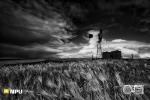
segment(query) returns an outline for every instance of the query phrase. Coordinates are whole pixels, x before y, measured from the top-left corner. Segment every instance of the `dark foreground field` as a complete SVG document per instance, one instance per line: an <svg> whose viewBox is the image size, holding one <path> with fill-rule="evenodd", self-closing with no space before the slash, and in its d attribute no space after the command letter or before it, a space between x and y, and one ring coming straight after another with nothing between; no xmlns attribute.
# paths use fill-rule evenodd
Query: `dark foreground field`
<svg viewBox="0 0 150 100"><path fill-rule="evenodd" d="M93 61L82 61L74 62L56 63L52 62L36 64L24 65L18 65L4 66L0 68L0 100L150 100L150 61L146 60L135 60L131 61L119 60L95 60ZM127 84L139 84L144 85L144 94L136 95L138 94L132 94L128 95L123 93L122 86ZM15 95L13 94L3 94L3 88L20 89L27 90L20 94Z"/></svg>

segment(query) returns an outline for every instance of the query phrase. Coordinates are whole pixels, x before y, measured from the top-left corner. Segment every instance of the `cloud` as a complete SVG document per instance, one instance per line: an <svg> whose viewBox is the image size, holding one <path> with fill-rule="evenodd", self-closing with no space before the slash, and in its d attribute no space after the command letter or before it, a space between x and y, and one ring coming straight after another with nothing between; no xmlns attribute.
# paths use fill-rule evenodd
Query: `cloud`
<svg viewBox="0 0 150 100"><path fill-rule="evenodd" d="M122 53L123 58L131 57L132 53L136 58L142 57L141 55L145 54L149 54L150 53L147 49L147 52L145 48L150 49L150 44L148 43L143 42L135 41L120 39L115 39L111 41L108 41L103 38L102 43L102 51L109 51L120 50ZM80 48L78 47L80 46L75 46L72 48L79 48L77 51L72 53L73 52L66 53L68 52L63 53L63 52L58 54L60 54L59 56L63 58L67 57L74 58L83 57L81 58L87 57L91 57L93 54L95 57L97 50L97 43L98 39L97 34L98 36L99 31L91 30L87 32L89 33L87 34L93 34L93 38L90 38L90 39L86 37L82 37L85 38L87 42L88 40L88 43L82 45ZM69 48L68 50L73 50ZM67 47L64 48L67 49ZM60 48L62 48L61 46Z"/></svg>
<svg viewBox="0 0 150 100"><path fill-rule="evenodd" d="M90 38L89 45L88 47L91 48L95 47L97 45L97 41L99 41L98 37L99 31L91 30L87 33L94 35L93 36L93 38Z"/></svg>
<svg viewBox="0 0 150 100"><path fill-rule="evenodd" d="M1 13L1 22L0 22L2 25L0 26L2 30L1 31L1 37L2 37L0 41L4 43L6 43L18 45L28 45L33 43L37 43L42 44L46 43L50 41L52 41L51 43L53 43L53 41L58 41L59 43L60 39L67 39L75 37L70 33L69 35L63 27L70 27L65 20L59 19L61 20L49 19L45 19L45 20L32 15L28 13L26 13L22 11L16 11L15 13L11 13L9 14L14 16L12 17L8 17L8 15L6 14ZM8 21L12 21L11 23ZM21 16L18 16L19 15Z"/></svg>
<svg viewBox="0 0 150 100"><path fill-rule="evenodd" d="M1 1L0 2L6 9L1 11L0 16L0 29L1 27L0 34L1 32L0 46L3 48L0 48L2 57L3 56L9 57L11 56L15 57L34 58L45 58L50 57L55 58L55 53L59 53L68 48L68 51L72 46L74 44L71 44L71 43L66 46L67 43L64 43L65 40L69 42L68 38L69 39L76 37L76 36L71 33L66 31L67 28L72 29L76 28L75 27L71 21L70 23L69 18L68 19L65 15L61 15L64 13L58 13L58 9L57 11L53 6L49 5L45 2L41 3L35 1L27 2L27 4L20 5L12 1L9 1L12 3L8 3ZM15 4L18 8L16 10L14 7ZM28 9L23 8L26 6ZM76 48L77 47L72 47L74 48ZM33 9L30 8L34 7L33 8Z"/></svg>
<svg viewBox="0 0 150 100"><path fill-rule="evenodd" d="M98 37L98 35L99 31L91 30L87 32L89 33L87 34L93 34L93 38L91 38L89 39L89 43L87 44L82 44L79 46L75 45L72 47L71 48L71 49L75 48L73 49L78 48L78 49L79 50L74 53L69 53L71 52L67 53L59 53L58 55L62 58L68 57L71 58L79 58L77 57L82 58L87 57L91 57L91 52L92 54L95 53L96 49L95 49L97 45ZM68 45L67 47L59 47L59 49L61 48L65 49L63 48L67 49ZM68 51L70 49L69 47Z"/></svg>
<svg viewBox="0 0 150 100"><path fill-rule="evenodd" d="M150 58L150 53L143 53L145 54L140 54L140 58Z"/></svg>
<svg viewBox="0 0 150 100"><path fill-rule="evenodd" d="M115 23L111 24L107 26L108 28L111 27L118 27L120 25L118 23ZM113 17L113 19L114 19L114 18Z"/></svg>
<svg viewBox="0 0 150 100"><path fill-rule="evenodd" d="M43 58L59 58L55 55L59 52L61 51L57 50L56 50L50 47L40 46L42 47L35 46L31 48L32 47L22 47L14 45L4 44L0 44L1 51L0 53L1 57L11 57L26 58L36 58L34 59Z"/></svg>
<svg viewBox="0 0 150 100"><path fill-rule="evenodd" d="M44 45L40 45L39 44L30 46L21 47L25 50L42 50L48 52L54 52L55 53L62 52L62 50L56 49L55 48Z"/></svg>
<svg viewBox="0 0 150 100"><path fill-rule="evenodd" d="M87 33L94 35L92 36L94 37L89 39L89 44L84 46L78 53L81 54L87 54L88 50L89 51L93 53L95 53L98 41L99 41L98 37L99 31L91 30Z"/></svg>
<svg viewBox="0 0 150 100"><path fill-rule="evenodd" d="M132 55L130 54L138 55L138 51L134 50L133 50L130 48L128 48L119 46L114 49L119 50L125 55Z"/></svg>
<svg viewBox="0 0 150 100"><path fill-rule="evenodd" d="M116 0L112 1L105 0L99 1L94 1L78 2L70 1L66 2L58 0L55 0L46 2L42 0L27 1L27 2L20 1L16 2L6 0L8 1L0 1L0 8L2 9L0 15L0 26L1 30L0 31L1 35L0 39L1 53L2 56L11 56L15 57L16 56L28 58L53 57L51 58L60 57L91 57L92 53L94 56L96 53L96 48L98 39L97 37L98 31L91 30L89 33L93 34L93 38L89 39L85 36L84 36L77 32L73 34L71 31L67 31L66 29L71 30L84 30L84 28L89 29L95 27L110 28L106 31L118 30L117 26L121 26L124 28L129 25L133 26L133 23L137 24L137 21L142 20L137 26L144 22L143 28L138 31L145 32L149 32L149 29L147 25L149 22L147 5L149 4L149 0L134 0L120 1ZM131 41L124 39L115 39L111 41L107 41L107 39L103 37L102 42L102 47L104 51L109 51L118 49L122 51L123 55L126 56L133 54L143 57L142 55L149 55L149 44L142 42L135 41ZM134 19L131 18L135 15L139 15L141 16ZM81 36L83 38L86 43L81 42ZM108 34L103 34L109 39ZM117 35L115 38L122 38ZM141 20L144 15L145 18ZM79 45L80 41L82 45ZM145 49L147 45L147 50ZM128 21L129 23L125 22Z"/></svg>
<svg viewBox="0 0 150 100"><path fill-rule="evenodd" d="M113 40L107 43L102 45L102 46L106 51L111 49L112 47L114 51L115 50L120 50L122 53L124 58L124 56L129 56L132 54L133 54L138 57L139 56L140 57L142 55L141 52L148 54L149 53L150 55L150 52L146 52L145 53L144 48L150 48L150 44L143 42L133 41L123 40L122 42L122 39L118 39L120 40L116 42L113 41L117 41L115 40L117 39Z"/></svg>
<svg viewBox="0 0 150 100"><path fill-rule="evenodd" d="M129 44L133 42L127 41L126 43L126 40L118 39L116 39L114 40L103 43L102 44L102 51L109 51L118 50L123 51L121 52L125 55L129 55L133 54L138 55L138 51L128 47L132 47L130 46L134 44L134 41L133 44ZM87 52L91 52L90 55L96 55L96 46L91 47L89 44L88 46L82 47L84 48L80 50L79 53L82 54L86 54Z"/></svg>
<svg viewBox="0 0 150 100"><path fill-rule="evenodd" d="M146 7L150 6L149 5L149 0L133 0L133 1L135 4L136 5Z"/></svg>
<svg viewBox="0 0 150 100"><path fill-rule="evenodd" d="M116 40L112 40L112 42L123 42L127 40L118 39L114 39Z"/></svg>
<svg viewBox="0 0 150 100"><path fill-rule="evenodd" d="M141 22L150 23L150 18L144 18L146 19L142 19Z"/></svg>
<svg viewBox="0 0 150 100"><path fill-rule="evenodd" d="M83 56L78 54L79 53L58 53L60 54L56 54L61 58L83 58Z"/></svg>
<svg viewBox="0 0 150 100"><path fill-rule="evenodd" d="M102 51L109 51L120 50L122 53L123 58L131 58L132 53L133 54L135 58L140 58L149 57L150 53L150 44L142 42L135 41L131 41L119 39L115 39L115 40L104 42L106 43L102 43ZM81 58L87 57L91 57L93 54L95 57L96 53L96 42L92 42L95 40L90 40L88 45L87 43L85 46L83 44L83 48L78 51L79 52L73 53L64 53L60 54L63 56L64 54L64 57L69 56L70 58L83 57ZM91 46L92 45L94 46Z"/></svg>
<svg viewBox="0 0 150 100"><path fill-rule="evenodd" d="M145 32L149 34L150 36L150 30L147 26L146 28L136 29L137 30L141 32Z"/></svg>
<svg viewBox="0 0 150 100"><path fill-rule="evenodd" d="M142 32L149 32L149 29L148 28L144 28L142 29L137 29L140 30Z"/></svg>
<svg viewBox="0 0 150 100"><path fill-rule="evenodd" d="M82 46L77 46L77 45L71 42L69 43L67 43L62 45L58 47L57 48L57 49L62 50L68 50L77 49L81 47Z"/></svg>

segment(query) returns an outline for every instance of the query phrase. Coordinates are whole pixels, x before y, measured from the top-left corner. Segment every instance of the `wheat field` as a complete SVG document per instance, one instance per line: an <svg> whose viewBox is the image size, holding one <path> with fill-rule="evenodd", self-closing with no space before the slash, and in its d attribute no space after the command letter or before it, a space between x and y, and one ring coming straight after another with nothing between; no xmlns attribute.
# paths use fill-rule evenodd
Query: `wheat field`
<svg viewBox="0 0 150 100"><path fill-rule="evenodd" d="M150 60L128 60L130 61L124 60L83 60L84 61L73 62L75 61L60 63L51 62L35 64L21 65L23 64L17 65L10 65L4 66L0 68L0 100L150 100ZM132 94L128 95L123 93L122 89L123 85L127 85L128 84L140 84L144 85L144 94ZM5 88L16 89L20 89L24 90L23 94L3 94L3 89Z"/></svg>

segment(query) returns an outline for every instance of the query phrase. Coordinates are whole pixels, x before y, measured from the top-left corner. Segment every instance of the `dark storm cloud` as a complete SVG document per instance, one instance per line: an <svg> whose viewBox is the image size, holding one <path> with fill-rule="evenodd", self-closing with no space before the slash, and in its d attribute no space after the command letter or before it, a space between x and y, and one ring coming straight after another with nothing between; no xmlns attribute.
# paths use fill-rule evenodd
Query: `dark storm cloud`
<svg viewBox="0 0 150 100"><path fill-rule="evenodd" d="M1 11L0 16L0 41L1 51L4 51L0 55L7 56L16 56L30 58L43 57L53 57L60 54L61 55L67 57L71 54L64 55L68 52L80 51L87 43L87 32L94 28L98 28L103 29L108 32L104 32L103 36L106 41L110 41L116 39L134 40L139 41L150 42L149 38L150 38L149 32L150 28L149 18L150 14L149 0L90 0L32 0L4 0L0 2L0 7ZM81 47L80 43L84 44Z"/></svg>
<svg viewBox="0 0 150 100"><path fill-rule="evenodd" d="M72 33L66 31L65 29L69 28L70 29L74 29L75 27L68 17L63 14L63 12L59 13L59 10L45 2L41 1L30 1L30 0L26 2L20 1L16 2L10 1L0 1L0 6L1 10L0 17L0 28L1 28L0 32L1 36L0 39L1 53L1 57L8 57L12 56L15 57L36 58L54 57L56 56L52 56L57 52L61 52L60 50L54 49L64 44L64 41L66 41L71 38L76 37L72 35ZM41 45L41 47L38 46Z"/></svg>
<svg viewBox="0 0 150 100"><path fill-rule="evenodd" d="M143 33L146 33L150 35L150 30L147 26L146 28L138 29L137 30Z"/></svg>
<svg viewBox="0 0 150 100"><path fill-rule="evenodd" d="M0 45L1 51L0 53L1 57L11 57L26 58L36 58L34 59L39 58L56 58L58 57L54 54L57 54L57 50L55 53L55 51L51 52L53 51L48 51L44 49L40 48L36 49L31 48L33 49L30 48L17 46L15 45L1 44Z"/></svg>
<svg viewBox="0 0 150 100"><path fill-rule="evenodd" d="M149 0L109 0L96 0L92 1L88 0L85 4L85 2L79 3L83 5L81 6L87 7L88 5L90 9L86 8L89 11L84 18L89 20L82 20L82 22L79 18L78 20L80 20L79 25L77 24L80 28L83 27L83 28L91 26L92 27L97 27L102 28L105 30L109 30L110 33L106 33L111 36L106 37L106 39L110 39L111 40L116 38L111 38L112 33L110 32L114 31L113 34L114 34L113 36L123 35L127 34L126 35L124 39L136 40L145 42L150 42L148 39L150 36L144 37L147 35L147 31L141 33L144 35L142 37L140 36L141 32L140 29L138 32L137 29L146 28L149 30L150 29L149 25L149 14L150 16ZM143 39L139 39L140 37L143 38ZM132 32L132 36L130 36L131 34ZM137 36L137 37L134 36L138 35ZM145 37L147 39L144 39ZM89 4L90 2L90 6ZM77 20L76 22L78 22Z"/></svg>
<svg viewBox="0 0 150 100"><path fill-rule="evenodd" d="M150 18L144 18L146 19L142 19L141 22L150 23Z"/></svg>
<svg viewBox="0 0 150 100"><path fill-rule="evenodd" d="M21 11L20 9L16 10L13 10L15 8L11 7L6 7L9 5L6 5L5 9L12 9L12 10L12 11L5 12L7 11L2 11L0 15L1 23L1 34L2 38L0 41L4 43L6 42L6 43L22 45L27 45L31 43L38 43L42 44L48 42L49 40L53 41L58 39L52 37L52 32L53 34L57 34L57 32L65 32L65 30L59 28L64 27L70 27L68 26L67 25L67 21L62 18L57 18L62 15L60 15L55 12L51 13L53 12L48 13L48 12L41 10L45 8L39 7L41 5L36 4L36 1L33 7L34 9L35 7L35 11L30 10L30 14L28 10L25 12ZM34 16L33 12L37 11L36 15L37 14L41 14L41 12L45 13L47 15L43 15L40 17L51 17L45 20L37 16ZM36 9L37 8L39 9Z"/></svg>

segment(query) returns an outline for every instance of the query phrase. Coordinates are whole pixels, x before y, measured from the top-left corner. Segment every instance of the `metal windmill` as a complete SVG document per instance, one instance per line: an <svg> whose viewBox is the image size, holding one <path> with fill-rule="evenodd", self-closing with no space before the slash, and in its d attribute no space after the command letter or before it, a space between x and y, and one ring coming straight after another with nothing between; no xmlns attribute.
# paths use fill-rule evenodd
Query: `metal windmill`
<svg viewBox="0 0 150 100"><path fill-rule="evenodd" d="M102 49L101 45L102 37L102 29L101 29L99 34L98 35L98 39L97 43L98 41L97 46L97 53L96 58L98 58L102 57Z"/></svg>
<svg viewBox="0 0 150 100"><path fill-rule="evenodd" d="M102 49L101 45L102 37L102 29L100 29L100 33L99 31L98 35L97 48L96 58L102 58ZM93 38L93 34L89 34L89 38Z"/></svg>

